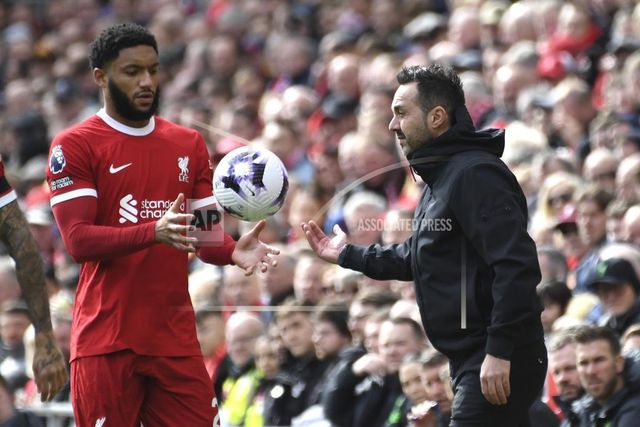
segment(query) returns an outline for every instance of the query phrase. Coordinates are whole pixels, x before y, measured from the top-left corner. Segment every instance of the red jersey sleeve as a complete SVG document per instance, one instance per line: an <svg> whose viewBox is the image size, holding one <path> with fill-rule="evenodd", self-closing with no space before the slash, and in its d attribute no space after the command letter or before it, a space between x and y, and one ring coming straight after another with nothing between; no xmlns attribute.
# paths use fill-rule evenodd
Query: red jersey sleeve
<svg viewBox="0 0 640 427"><path fill-rule="evenodd" d="M213 170L212 165L209 159L209 155L203 138L198 133L197 148L197 171L196 182L194 190L194 197L200 199L211 199L214 204L216 202L213 196ZM236 241L229 235L220 229L221 225L217 223L211 233L220 234L223 236L223 243L212 246L203 246L197 247L196 254L202 261L212 264L220 265L233 264L231 256L235 248Z"/></svg>
<svg viewBox="0 0 640 427"><path fill-rule="evenodd" d="M54 139L50 150L47 180L51 190L51 202L52 210L68 252L77 262L96 261L126 255L151 245L155 243L155 222L129 227L96 226L97 200L98 196L94 182L94 175L91 161L93 157L81 135L66 131Z"/></svg>
<svg viewBox="0 0 640 427"><path fill-rule="evenodd" d="M155 243L155 222L151 222L129 227L112 227L95 225L95 219L97 211L97 200L92 197L78 197L53 205L52 209L66 248L68 252L76 262L97 261L126 255L150 246Z"/></svg>
<svg viewBox="0 0 640 427"><path fill-rule="evenodd" d="M80 135L67 131L57 136L52 143L49 155L49 162L46 174L48 183L51 190L51 198L50 202L52 207L59 203L79 197L98 197L94 181L91 164L92 157L86 144Z"/></svg>

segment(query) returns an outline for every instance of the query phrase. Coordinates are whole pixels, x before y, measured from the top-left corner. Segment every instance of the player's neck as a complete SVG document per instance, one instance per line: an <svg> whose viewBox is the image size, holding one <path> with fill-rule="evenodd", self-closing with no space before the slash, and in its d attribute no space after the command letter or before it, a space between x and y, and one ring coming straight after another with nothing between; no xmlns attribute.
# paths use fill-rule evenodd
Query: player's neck
<svg viewBox="0 0 640 427"><path fill-rule="evenodd" d="M104 109L107 115L112 119L118 122L123 125L134 128L143 128L149 125L150 119L143 120L139 121L126 119L126 118L119 114L113 106L107 103L106 102Z"/></svg>
<svg viewBox="0 0 640 427"><path fill-rule="evenodd" d="M155 120L152 116L144 127L132 127L129 123L112 116L107 110L107 109L103 107L95 114L99 117L110 127L117 131L128 135L137 136L146 136L153 132L155 128Z"/></svg>

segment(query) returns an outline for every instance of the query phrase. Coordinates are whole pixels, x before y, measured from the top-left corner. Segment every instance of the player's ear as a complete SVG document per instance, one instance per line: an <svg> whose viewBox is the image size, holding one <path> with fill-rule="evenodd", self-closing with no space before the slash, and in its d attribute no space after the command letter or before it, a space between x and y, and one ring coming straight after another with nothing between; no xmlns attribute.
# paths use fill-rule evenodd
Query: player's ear
<svg viewBox="0 0 640 427"><path fill-rule="evenodd" d="M102 88L106 88L108 85L108 79L106 73L103 69L97 67L93 69L93 74L94 80L98 86Z"/></svg>

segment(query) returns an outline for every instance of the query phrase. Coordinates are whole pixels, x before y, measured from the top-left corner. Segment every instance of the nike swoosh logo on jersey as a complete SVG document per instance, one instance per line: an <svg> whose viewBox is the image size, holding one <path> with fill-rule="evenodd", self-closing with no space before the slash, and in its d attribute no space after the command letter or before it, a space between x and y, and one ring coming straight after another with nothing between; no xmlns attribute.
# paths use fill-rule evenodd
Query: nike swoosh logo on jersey
<svg viewBox="0 0 640 427"><path fill-rule="evenodd" d="M109 172L112 174L114 174L121 171L131 165L133 164L131 163L129 163L115 168L113 164L110 165Z"/></svg>

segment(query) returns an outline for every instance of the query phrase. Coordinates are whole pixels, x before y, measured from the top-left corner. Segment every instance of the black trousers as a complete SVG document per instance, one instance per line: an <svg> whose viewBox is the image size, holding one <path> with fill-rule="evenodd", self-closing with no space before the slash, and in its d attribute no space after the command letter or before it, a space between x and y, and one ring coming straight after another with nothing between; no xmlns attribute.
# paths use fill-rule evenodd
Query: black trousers
<svg viewBox="0 0 640 427"><path fill-rule="evenodd" d="M547 369L547 352L542 338L539 342L514 350L511 360L510 379L511 392L506 405L492 405L486 400L481 391L480 374L480 368L485 356L485 352L481 351L461 360L451 361L451 373L453 380L454 397L450 427L530 427L529 409L533 403L540 395L544 382Z"/></svg>

